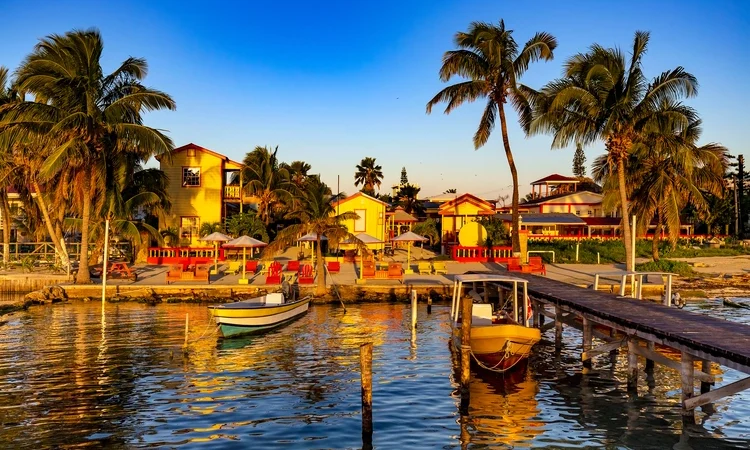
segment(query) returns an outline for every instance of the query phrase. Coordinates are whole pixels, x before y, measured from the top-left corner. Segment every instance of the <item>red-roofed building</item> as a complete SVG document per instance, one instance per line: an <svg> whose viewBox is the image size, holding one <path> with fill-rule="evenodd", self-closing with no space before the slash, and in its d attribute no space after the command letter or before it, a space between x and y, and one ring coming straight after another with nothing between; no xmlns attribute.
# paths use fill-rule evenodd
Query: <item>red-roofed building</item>
<svg viewBox="0 0 750 450"><path fill-rule="evenodd" d="M532 197L535 198L546 197L552 195L556 195L564 193L575 192L580 181L578 178L564 176L559 174L553 174L532 182ZM539 187L537 193L537 186Z"/></svg>

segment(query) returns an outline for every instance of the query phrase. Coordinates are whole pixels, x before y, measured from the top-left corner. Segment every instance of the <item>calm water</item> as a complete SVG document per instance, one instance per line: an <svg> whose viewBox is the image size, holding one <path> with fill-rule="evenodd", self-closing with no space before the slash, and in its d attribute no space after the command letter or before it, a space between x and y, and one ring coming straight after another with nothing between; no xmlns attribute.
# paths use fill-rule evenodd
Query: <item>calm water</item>
<svg viewBox="0 0 750 450"><path fill-rule="evenodd" d="M358 353L361 342L374 342L374 445L378 448L460 448L467 442L478 448L538 447L677 448L745 448L750 446L750 393L721 400L712 416L698 411L696 424L684 432L679 412L679 378L677 373L657 365L655 383L649 386L642 375L638 398L629 398L624 389L625 360L622 355L613 366L605 356L594 361L595 375L580 376L580 334L566 327L564 351L555 356L551 330L536 350L528 369L511 378L473 375L469 417L459 417L457 391L448 343L447 306L434 306L431 316L420 306L418 331L411 333L407 305L366 305L350 308L345 314L337 307L314 306L306 316L284 328L257 338L220 341L212 333L205 306L167 305L152 307L135 304L107 305L103 319L98 303L74 303L16 313L0 329L0 448L90 447L94 448L173 447L196 448L356 448L361 446ZM688 306L694 310L750 323L750 310L725 309L717 301ZM192 352L187 360L182 357L185 313L190 313ZM737 371L718 372L722 384L741 378Z"/></svg>

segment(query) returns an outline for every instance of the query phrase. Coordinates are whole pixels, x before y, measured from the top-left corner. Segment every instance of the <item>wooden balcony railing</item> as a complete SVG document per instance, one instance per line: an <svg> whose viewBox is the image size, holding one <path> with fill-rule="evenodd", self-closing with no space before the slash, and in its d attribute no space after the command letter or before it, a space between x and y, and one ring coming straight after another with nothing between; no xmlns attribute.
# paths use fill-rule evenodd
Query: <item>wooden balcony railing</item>
<svg viewBox="0 0 750 450"><path fill-rule="evenodd" d="M224 193L224 199L234 199L239 200L240 198L240 192L241 190L239 185L227 185L229 186L225 186Z"/></svg>

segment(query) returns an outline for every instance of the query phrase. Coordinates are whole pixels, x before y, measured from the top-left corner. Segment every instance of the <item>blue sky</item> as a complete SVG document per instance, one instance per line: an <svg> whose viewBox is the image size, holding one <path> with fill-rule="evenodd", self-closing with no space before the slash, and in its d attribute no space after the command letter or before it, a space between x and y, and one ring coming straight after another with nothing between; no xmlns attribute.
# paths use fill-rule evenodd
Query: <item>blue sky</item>
<svg viewBox="0 0 750 450"><path fill-rule="evenodd" d="M75 28L99 27L105 40L104 70L111 71L128 55L146 57L151 68L146 83L171 94L177 101L178 111L153 113L146 117L150 125L168 130L176 145L192 142L238 159L257 145L279 146L282 160L304 159L334 188L339 174L342 190L352 194L354 166L365 156L375 157L385 173L384 187L398 182L402 166L407 168L410 181L422 185L422 196L437 195L450 187L488 197L510 193L510 177L498 129L485 147L475 151L471 142L483 105L466 105L446 117L440 110L426 116L425 103L443 87L437 76L443 52L453 48L452 36L473 21L496 21L503 18L521 44L538 31L550 32L559 39L554 61L533 66L521 81L536 88L559 75L563 61L593 43L629 49L635 29L651 31L651 43L643 66L649 78L680 64L699 78L699 97L688 101L704 119L703 142L721 142L734 154L747 153L750 53L745 48L750 36L750 4L740 1L517 2L501 1L447 1L309 2L207 2L130 0L126 2L0 0L0 64L14 69L41 37ZM525 137L513 119L509 124L510 138L519 171L522 196L529 190L528 183L550 173L570 174L573 149L550 150L550 136ZM603 151L601 144L586 148L587 164Z"/></svg>

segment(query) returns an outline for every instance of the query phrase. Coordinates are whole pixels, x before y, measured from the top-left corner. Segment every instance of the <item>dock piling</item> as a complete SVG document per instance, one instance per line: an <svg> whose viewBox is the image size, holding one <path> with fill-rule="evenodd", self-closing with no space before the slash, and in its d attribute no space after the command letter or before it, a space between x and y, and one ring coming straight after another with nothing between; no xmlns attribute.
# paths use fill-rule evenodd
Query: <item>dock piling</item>
<svg viewBox="0 0 750 450"><path fill-rule="evenodd" d="M360 360L361 382L362 421L362 436L363 446L371 448L372 444L373 425L372 424L372 351L373 347L372 343L365 343L360 346Z"/></svg>
<svg viewBox="0 0 750 450"><path fill-rule="evenodd" d="M563 329L562 312L561 308L559 306L555 306L555 347L556 351L560 350L562 346L562 333Z"/></svg>
<svg viewBox="0 0 750 450"><path fill-rule="evenodd" d="M427 313L430 314L431 314L432 310L432 298L428 293L427 302Z"/></svg>
<svg viewBox="0 0 750 450"><path fill-rule="evenodd" d="M637 392L638 376L638 364L636 348L639 344L634 338L628 340L627 380L627 390L634 393Z"/></svg>
<svg viewBox="0 0 750 450"><path fill-rule="evenodd" d="M710 374L711 364L710 360L703 359L701 362L701 371L707 374ZM701 380L700 391L702 395L710 391L712 383Z"/></svg>
<svg viewBox="0 0 750 450"><path fill-rule="evenodd" d="M417 323L417 304L418 306L417 300L418 298L416 290L412 290L411 293L411 326L412 328L416 327Z"/></svg>
<svg viewBox="0 0 750 450"><path fill-rule="evenodd" d="M655 363L652 359L646 358L645 370L647 379L652 379L654 375L654 369ZM647 349L652 352L655 351L655 344L651 341L647 341Z"/></svg>
<svg viewBox="0 0 750 450"><path fill-rule="evenodd" d="M472 297L464 296L462 300L461 351L461 409L464 413L468 413L471 354L471 329L473 302Z"/></svg>
<svg viewBox="0 0 750 450"><path fill-rule="evenodd" d="M583 319L583 353L590 352L592 348L593 336L593 322L585 317ZM592 366L592 358L588 358L583 360L583 374L587 374L591 372Z"/></svg>
<svg viewBox="0 0 750 450"><path fill-rule="evenodd" d="M681 379L682 393L681 397L682 403L682 415L687 417L694 416L694 409L690 409L687 407L685 402L694 396L694 359L692 355L683 351L681 354Z"/></svg>
<svg viewBox="0 0 750 450"><path fill-rule="evenodd" d="M189 323L189 313L186 313L185 324L185 325L184 346L182 347L186 350L188 347L188 343Z"/></svg>

